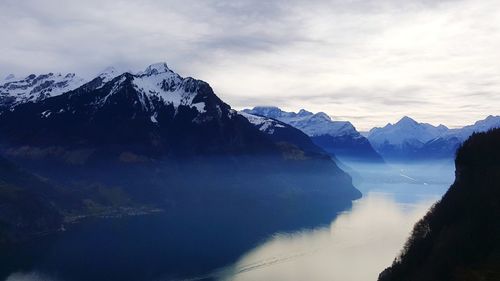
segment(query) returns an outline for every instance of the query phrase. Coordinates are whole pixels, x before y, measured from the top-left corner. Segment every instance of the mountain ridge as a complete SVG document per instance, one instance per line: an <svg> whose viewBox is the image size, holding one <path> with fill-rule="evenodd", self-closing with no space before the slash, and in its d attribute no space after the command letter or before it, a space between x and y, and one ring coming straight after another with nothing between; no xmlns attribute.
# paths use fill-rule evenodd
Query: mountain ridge
<svg viewBox="0 0 500 281"><path fill-rule="evenodd" d="M397 161L406 160L413 161L445 159L452 159L459 145L475 132L483 132L495 128L500 127L500 116L496 116L490 115L484 119L476 121L474 124L460 128L450 129L443 125L434 126L427 123L420 123L408 117L404 117L395 124L390 123L385 126L380 128L376 127L369 131L366 135L369 141L380 154L385 158L392 161Z"/></svg>
<svg viewBox="0 0 500 281"><path fill-rule="evenodd" d="M77 88L84 84L87 81L73 73L69 73L64 75L60 73L49 73L39 75L31 74L20 80L15 80L15 76L9 76L10 79L5 79L3 85L0 85L0 109L10 109L20 104L30 102L38 102L48 97L57 96L69 91Z"/></svg>
<svg viewBox="0 0 500 281"><path fill-rule="evenodd" d="M383 159L375 152L366 138L360 134L350 122L346 121L333 121L329 115L323 112L313 113L303 109L296 113L283 111L277 107L255 107L252 109L245 109L241 111L278 120L297 128L307 134L313 141L317 145L333 156L349 162L365 161L383 163Z"/></svg>

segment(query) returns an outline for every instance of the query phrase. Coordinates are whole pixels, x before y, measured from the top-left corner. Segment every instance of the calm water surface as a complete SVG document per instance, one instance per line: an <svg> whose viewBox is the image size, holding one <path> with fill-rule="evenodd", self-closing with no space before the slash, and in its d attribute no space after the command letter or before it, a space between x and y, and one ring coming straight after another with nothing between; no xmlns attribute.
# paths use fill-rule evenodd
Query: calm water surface
<svg viewBox="0 0 500 281"><path fill-rule="evenodd" d="M355 167L365 177L361 180L357 180L357 186L364 194L363 198L355 202L352 210L342 213L327 226L298 232L277 234L264 243L244 255L232 266L221 272L221 280L325 280L358 281L376 280L380 272L391 264L402 248L413 226L446 191L454 179L454 166L450 163L426 163L417 165L391 165L391 169L378 169L368 165Z"/></svg>

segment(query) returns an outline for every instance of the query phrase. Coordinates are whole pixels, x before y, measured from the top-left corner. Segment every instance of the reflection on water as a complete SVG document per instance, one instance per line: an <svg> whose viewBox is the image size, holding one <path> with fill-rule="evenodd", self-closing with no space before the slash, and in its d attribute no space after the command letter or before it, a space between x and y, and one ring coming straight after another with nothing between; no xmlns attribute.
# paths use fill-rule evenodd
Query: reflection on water
<svg viewBox="0 0 500 281"><path fill-rule="evenodd" d="M413 226L426 212L430 206L442 196L451 183L453 172L452 166L440 166L420 170L420 166L395 167L392 171L378 171L376 177L367 177L359 183L359 188L364 191L364 197L356 202L351 211L339 215L328 227L288 234L279 234L243 256L240 260L222 274L222 280L324 280L360 281L376 280L380 272L390 264L401 250ZM387 177L380 176L385 172Z"/></svg>
<svg viewBox="0 0 500 281"><path fill-rule="evenodd" d="M290 234L277 235L241 258L225 279L230 280L361 280L375 280L379 273L390 264L400 250L414 223L423 215L434 200L427 200L414 204L398 204L389 195L372 193L355 203L352 211L341 214L329 227Z"/></svg>

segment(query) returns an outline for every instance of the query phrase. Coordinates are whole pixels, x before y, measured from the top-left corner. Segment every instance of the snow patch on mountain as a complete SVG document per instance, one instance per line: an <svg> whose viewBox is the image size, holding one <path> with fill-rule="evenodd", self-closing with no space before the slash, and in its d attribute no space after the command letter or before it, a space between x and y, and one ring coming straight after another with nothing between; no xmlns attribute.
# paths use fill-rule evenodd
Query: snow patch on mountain
<svg viewBox="0 0 500 281"><path fill-rule="evenodd" d="M276 127L277 128L285 128L285 126L284 126L277 121L272 119L247 113L243 111L241 111L237 113L241 115L244 117L251 123L254 125L261 131L268 134L273 134Z"/></svg>
<svg viewBox="0 0 500 281"><path fill-rule="evenodd" d="M46 118L50 116L52 112L49 110L47 110L41 113L41 114L43 118Z"/></svg>

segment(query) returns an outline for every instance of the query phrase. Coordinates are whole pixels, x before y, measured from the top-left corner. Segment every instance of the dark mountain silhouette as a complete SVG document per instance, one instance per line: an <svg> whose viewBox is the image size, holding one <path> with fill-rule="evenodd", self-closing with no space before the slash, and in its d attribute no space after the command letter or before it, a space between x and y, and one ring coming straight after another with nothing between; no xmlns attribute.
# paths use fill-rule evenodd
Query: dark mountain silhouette
<svg viewBox="0 0 500 281"><path fill-rule="evenodd" d="M31 174L22 170L15 165L4 158L0 158L0 245L10 241L27 238L33 235L46 233L58 228L63 224L63 217L60 212L59 206L62 202L63 197L54 187Z"/></svg>
<svg viewBox="0 0 500 281"><path fill-rule="evenodd" d="M388 268L380 274L379 281L413 280L423 281L438 280L442 281L453 280L483 280L487 281L500 280L500 128L484 133L473 134L459 149L456 158L456 179L454 183L440 201L416 225L400 256L396 258L392 266Z"/></svg>

